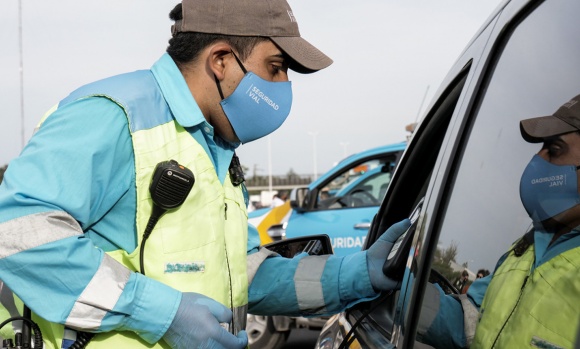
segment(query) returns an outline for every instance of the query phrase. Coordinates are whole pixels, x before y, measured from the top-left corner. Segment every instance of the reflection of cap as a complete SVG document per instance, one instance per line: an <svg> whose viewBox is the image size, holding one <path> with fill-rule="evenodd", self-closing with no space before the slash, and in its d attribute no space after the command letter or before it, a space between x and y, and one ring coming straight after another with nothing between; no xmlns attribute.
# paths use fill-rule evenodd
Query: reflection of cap
<svg viewBox="0 0 580 349"><path fill-rule="evenodd" d="M520 121L520 128L522 136L527 142L535 143L542 142L547 138L564 134L577 131L580 131L580 94L560 107L553 115L533 118Z"/></svg>
<svg viewBox="0 0 580 349"><path fill-rule="evenodd" d="M183 19L177 21L172 29L175 32L196 32L240 36L257 36L268 37L277 45L291 58L290 69L302 73L310 73L328 67L333 61L323 53L300 36L297 22L289 5L285 0L182 0Z"/></svg>

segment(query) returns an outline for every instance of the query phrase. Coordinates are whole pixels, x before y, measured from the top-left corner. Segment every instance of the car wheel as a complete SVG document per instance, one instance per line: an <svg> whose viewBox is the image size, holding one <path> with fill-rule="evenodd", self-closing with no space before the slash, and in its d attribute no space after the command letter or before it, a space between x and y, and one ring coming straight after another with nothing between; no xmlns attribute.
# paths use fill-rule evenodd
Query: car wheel
<svg viewBox="0 0 580 349"><path fill-rule="evenodd" d="M248 336L249 344L252 349L272 349L281 348L288 338L290 331L283 331L285 332L276 331L272 318L268 316L248 315L246 329Z"/></svg>

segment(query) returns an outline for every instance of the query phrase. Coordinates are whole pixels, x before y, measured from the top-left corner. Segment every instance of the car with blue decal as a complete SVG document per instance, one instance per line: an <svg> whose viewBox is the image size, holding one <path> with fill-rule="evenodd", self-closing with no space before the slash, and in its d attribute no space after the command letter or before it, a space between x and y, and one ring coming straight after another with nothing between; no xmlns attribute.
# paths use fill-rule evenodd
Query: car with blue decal
<svg viewBox="0 0 580 349"><path fill-rule="evenodd" d="M270 228L269 234L274 240L282 238L291 238L310 235L325 234L330 237L335 254L341 256L356 252L362 248L367 232L385 194L393 171L406 146L406 142L380 146L350 156L341 161L307 187L294 189L290 195L290 204L292 212L282 226Z"/></svg>

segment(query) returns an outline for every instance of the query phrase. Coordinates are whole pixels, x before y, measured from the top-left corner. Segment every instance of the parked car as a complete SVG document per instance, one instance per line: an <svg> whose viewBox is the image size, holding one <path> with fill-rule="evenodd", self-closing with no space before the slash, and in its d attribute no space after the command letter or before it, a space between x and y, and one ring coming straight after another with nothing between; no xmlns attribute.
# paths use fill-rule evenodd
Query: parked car
<svg viewBox="0 0 580 349"><path fill-rule="evenodd" d="M406 146L405 142L377 147L347 157L307 187L294 189L290 196L290 205L293 211L288 220L284 231L277 231L288 238L318 234L327 234L331 239L335 255L341 256L360 251L362 247L371 222L377 211L389 184L391 176L397 162Z"/></svg>
<svg viewBox="0 0 580 349"><path fill-rule="evenodd" d="M340 162L307 187L294 189L289 200L282 206L257 210L248 214L249 222L257 227L263 244L288 238L296 238L321 234L329 235L335 255L344 255L361 250L371 222L377 211L388 186L392 172L406 145L404 142L374 148L349 156ZM247 328L250 344L254 348L278 348L282 346L293 329L304 328L320 330L328 318L316 317L312 318L277 316L272 317L248 315ZM298 202L297 195L304 198Z"/></svg>
<svg viewBox="0 0 580 349"><path fill-rule="evenodd" d="M407 217L418 207L416 224L410 232L411 242L409 248L403 248L404 275L400 291L383 294L375 300L358 304L352 308L331 318L320 333L316 348L429 348L417 335L420 319L430 315L424 310L431 300L424 297L427 283L439 283L449 293L458 293L451 283L457 275L450 266L453 261L472 271L482 268L493 271L497 261L515 240L521 237L531 226L531 220L521 204L519 192L520 177L528 162L542 145L525 143L520 136L519 120L551 114L566 101L580 93L580 22L576 19L580 10L580 2L576 0L543 1L537 0L509 0L502 3L484 24L451 68L427 109L396 169L376 217L368 233L364 247L368 248L387 228ZM567 319L577 319L577 306L558 310L557 316Z"/></svg>
<svg viewBox="0 0 580 349"><path fill-rule="evenodd" d="M307 187L293 189L286 206L256 210L248 215L250 223L255 225L260 232L262 243L270 243L270 239L275 240L318 234L329 234L336 255L346 255L360 250L362 246L372 219L377 211L388 186L392 172L406 145L405 141L369 149L350 156L341 161ZM303 198L298 202L297 195Z"/></svg>

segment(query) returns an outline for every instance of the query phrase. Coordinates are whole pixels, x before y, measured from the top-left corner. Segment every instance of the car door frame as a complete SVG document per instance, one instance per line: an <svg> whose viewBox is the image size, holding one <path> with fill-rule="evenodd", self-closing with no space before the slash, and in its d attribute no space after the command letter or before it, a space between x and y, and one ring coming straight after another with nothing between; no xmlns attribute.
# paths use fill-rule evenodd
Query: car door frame
<svg viewBox="0 0 580 349"><path fill-rule="evenodd" d="M457 75L457 71L463 68L466 61L471 61L471 70L457 105L439 154L425 199L425 203L413 245L413 251L420 251L409 255L409 266L413 263L416 267L412 285L403 285L402 288L410 286L411 292L408 302L409 306L407 316L400 315L395 321L395 328L392 342L399 348L412 348L415 343L415 337L424 294L429 278L432 263L439 238L439 234L449 197L450 189L453 185L471 129L477 117L477 113L488 82L493 74L494 68L511 34L523 18L527 17L532 9L540 5L544 0L533 1L514 0L501 4L493 18L483 27L479 37L470 44L448 75L452 81ZM391 187L387 193L384 204L379 212L390 212L400 201L401 195L397 195L397 184L399 179L405 175L396 171L393 177ZM397 221L393 216L392 220L386 220L377 225L377 231ZM412 153L414 145L412 140L407 150ZM404 155L401 161L402 169L407 157ZM419 129L428 126L420 124ZM398 336L395 331L402 332ZM405 329L404 336L401 328ZM429 112L435 109L429 108Z"/></svg>

